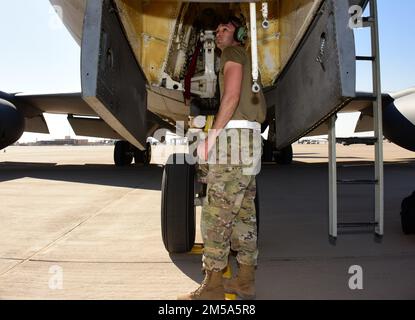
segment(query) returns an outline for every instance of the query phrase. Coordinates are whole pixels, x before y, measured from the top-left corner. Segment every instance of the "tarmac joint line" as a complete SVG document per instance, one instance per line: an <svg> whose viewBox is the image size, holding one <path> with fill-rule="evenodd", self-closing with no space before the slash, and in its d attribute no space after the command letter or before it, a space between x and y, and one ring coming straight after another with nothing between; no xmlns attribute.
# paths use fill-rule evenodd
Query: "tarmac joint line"
<svg viewBox="0 0 415 320"><path fill-rule="evenodd" d="M111 206L120 201L131 193L135 191L135 189L133 189L123 195L117 199L112 201L105 205L96 212L75 225L75 226L71 228L56 239L51 242L44 247L35 252L27 258L22 260L18 263L14 265L2 273L1 272L0 277L4 276L16 268L32 260L32 258L46 250L50 248L58 242L67 236L76 229L85 224L89 220L98 216L107 208Z"/></svg>

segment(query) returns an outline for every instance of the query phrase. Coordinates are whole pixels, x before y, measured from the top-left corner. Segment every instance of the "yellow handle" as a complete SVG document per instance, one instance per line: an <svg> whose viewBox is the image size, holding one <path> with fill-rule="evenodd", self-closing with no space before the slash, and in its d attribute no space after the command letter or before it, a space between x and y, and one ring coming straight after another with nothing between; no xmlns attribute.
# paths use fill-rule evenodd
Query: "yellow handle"
<svg viewBox="0 0 415 320"><path fill-rule="evenodd" d="M213 126L215 116L214 115L210 115L208 116L207 117L206 124L204 130L204 132L208 132Z"/></svg>

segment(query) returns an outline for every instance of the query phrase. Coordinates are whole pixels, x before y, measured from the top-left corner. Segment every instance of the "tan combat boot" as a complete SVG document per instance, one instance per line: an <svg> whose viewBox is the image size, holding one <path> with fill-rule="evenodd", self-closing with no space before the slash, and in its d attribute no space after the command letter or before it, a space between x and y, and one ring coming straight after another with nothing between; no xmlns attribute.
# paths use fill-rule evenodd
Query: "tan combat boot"
<svg viewBox="0 0 415 320"><path fill-rule="evenodd" d="M225 294L223 284L223 278L222 271L217 272L211 271L206 271L205 278L199 288L193 292L178 297L177 300L225 300Z"/></svg>
<svg viewBox="0 0 415 320"><path fill-rule="evenodd" d="M252 266L240 264L239 267L239 271L236 277L225 281L224 285L226 293L230 293L237 294L241 298L245 300L250 300L255 299L256 294L255 287L255 266Z"/></svg>

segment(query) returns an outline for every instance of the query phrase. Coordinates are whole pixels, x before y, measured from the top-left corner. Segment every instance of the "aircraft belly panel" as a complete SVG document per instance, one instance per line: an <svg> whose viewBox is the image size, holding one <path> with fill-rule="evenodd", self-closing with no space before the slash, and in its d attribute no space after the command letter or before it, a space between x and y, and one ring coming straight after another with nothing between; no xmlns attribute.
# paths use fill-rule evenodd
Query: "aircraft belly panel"
<svg viewBox="0 0 415 320"><path fill-rule="evenodd" d="M134 54L124 33L116 12L112 5L112 1L106 0L89 0L87 7L83 33L81 65L82 91L84 100L90 105L93 110L121 136L140 149L144 149L146 145L147 131L146 119L147 115L147 101L146 78L135 58Z"/></svg>
<svg viewBox="0 0 415 320"><path fill-rule="evenodd" d="M83 136L96 137L110 139L121 139L123 138L109 126L101 119L96 119L81 117L75 117L69 116L68 120L75 134L79 136Z"/></svg>
<svg viewBox="0 0 415 320"><path fill-rule="evenodd" d="M324 0L288 0L283 1L279 1L279 7L280 43L280 53L279 57L280 63L280 71L283 70L289 61L293 53L294 53L311 24Z"/></svg>
<svg viewBox="0 0 415 320"><path fill-rule="evenodd" d="M277 81L274 89L267 93L268 105L275 105L276 127L276 145L278 149L284 148L317 127L340 108L355 95L355 51L353 30L348 27L348 0L339 1L325 0L314 22L297 50Z"/></svg>
<svg viewBox="0 0 415 320"><path fill-rule="evenodd" d="M185 105L182 93L154 86L152 86L148 91L148 109L152 112L159 115L161 117L167 119L173 123L176 121L183 121L187 122L189 114L189 108Z"/></svg>
<svg viewBox="0 0 415 320"><path fill-rule="evenodd" d="M81 44L82 35L83 21L85 10L86 4L86 0L50 0L50 2L54 7L57 12L57 14L61 17L62 21L74 39L78 44Z"/></svg>

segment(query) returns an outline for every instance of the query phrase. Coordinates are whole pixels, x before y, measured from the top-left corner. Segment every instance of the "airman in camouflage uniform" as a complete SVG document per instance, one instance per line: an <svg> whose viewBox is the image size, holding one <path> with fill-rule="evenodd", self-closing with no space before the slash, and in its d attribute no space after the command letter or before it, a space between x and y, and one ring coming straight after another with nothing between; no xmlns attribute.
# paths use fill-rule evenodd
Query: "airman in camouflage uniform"
<svg viewBox="0 0 415 320"><path fill-rule="evenodd" d="M207 182L207 198L202 209L201 230L204 243L203 264L206 274L204 281L196 291L177 298L187 300L224 299L225 291L235 293L246 299L252 299L255 295L254 275L258 257L257 240L257 227L255 207L256 185L255 175L258 174L261 156L261 133L258 127L266 119L266 104L263 92L252 93L252 72L250 59L243 45L243 23L231 16L228 22L220 24L216 31L216 45L222 51L219 81L221 96L221 104L213 126L214 131L209 132L208 138L198 145L197 151L199 158L206 160L209 153L208 170L205 165L199 168L206 173L200 179ZM237 259L240 266L238 276L229 283L223 283L222 271L227 267L230 248L238 252Z"/></svg>

